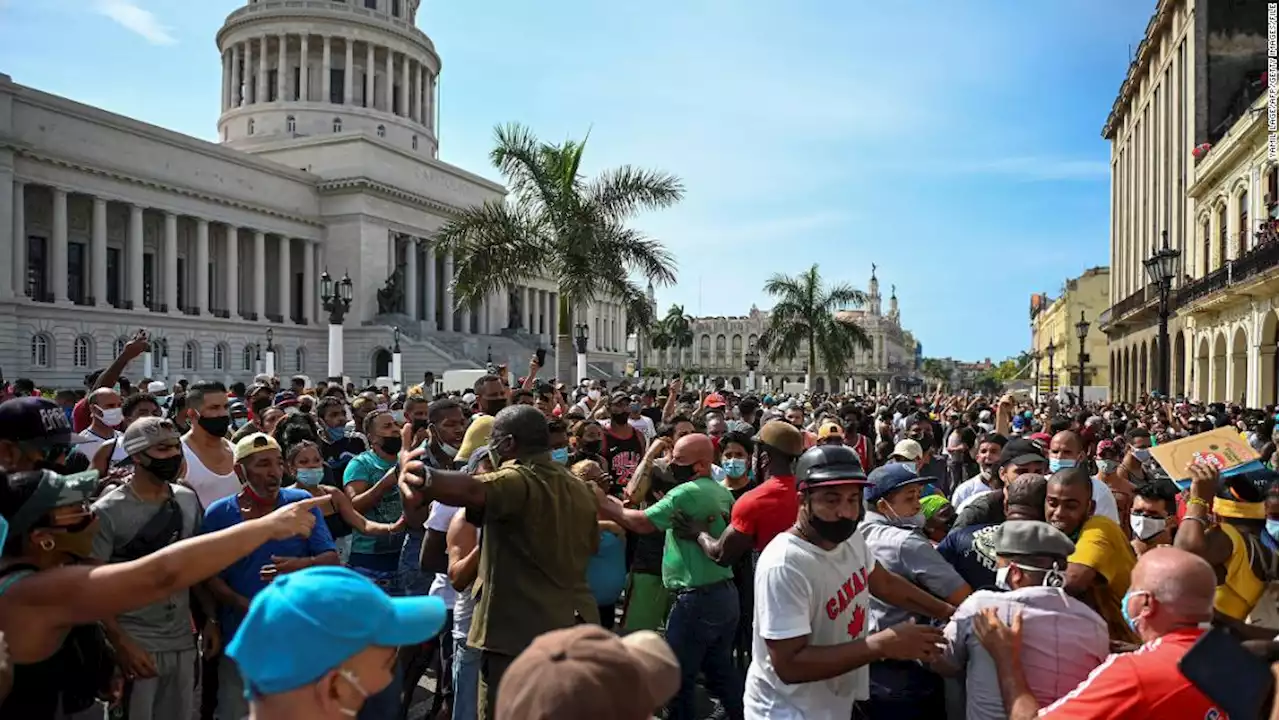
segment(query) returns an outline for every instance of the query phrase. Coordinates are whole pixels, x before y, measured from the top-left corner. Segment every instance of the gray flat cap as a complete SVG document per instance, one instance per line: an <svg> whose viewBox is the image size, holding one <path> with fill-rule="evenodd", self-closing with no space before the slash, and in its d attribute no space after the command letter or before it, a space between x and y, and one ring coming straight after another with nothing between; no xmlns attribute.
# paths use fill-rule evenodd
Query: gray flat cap
<svg viewBox="0 0 1280 720"><path fill-rule="evenodd" d="M1059 530L1046 522L1038 521L1007 521L1002 523L994 539L994 549L997 556L1013 555L1036 556L1045 556L1059 558L1066 558L1074 552L1075 546L1072 540Z"/></svg>
<svg viewBox="0 0 1280 720"><path fill-rule="evenodd" d="M123 434L122 443L125 452L130 455L137 454L165 441L179 441L180 433L172 421L162 418L146 416L132 422Z"/></svg>

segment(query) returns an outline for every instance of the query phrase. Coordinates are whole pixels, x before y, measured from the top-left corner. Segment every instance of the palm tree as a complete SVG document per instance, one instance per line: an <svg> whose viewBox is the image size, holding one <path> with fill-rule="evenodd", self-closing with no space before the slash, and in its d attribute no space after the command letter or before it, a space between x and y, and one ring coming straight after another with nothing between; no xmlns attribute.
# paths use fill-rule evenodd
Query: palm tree
<svg viewBox="0 0 1280 720"><path fill-rule="evenodd" d="M854 322L836 318L837 311L863 305L867 295L844 282L825 288L816 263L806 271L794 276L775 274L765 284L764 291L777 300L769 315L767 324L756 345L773 363L783 359L792 359L804 352L811 372L817 368L819 357L827 375L839 376L857 348L868 349L872 347L871 340L862 328Z"/></svg>
<svg viewBox="0 0 1280 720"><path fill-rule="evenodd" d="M585 141L567 140L560 144L541 143L529 129L518 124L495 127L495 146L489 157L506 180L511 197L468 208L444 226L437 237L443 249L455 253L454 293L458 307L467 307L490 294L536 277L551 277L558 287L557 377L572 378L574 351L571 338L574 312L599 297L609 297L634 310L646 294L630 275L665 286L675 281L675 260L659 241L626 226L626 221L639 211L669 207L683 198L683 186L676 176L626 165L604 171L590 180L580 173Z"/></svg>
<svg viewBox="0 0 1280 720"><path fill-rule="evenodd" d="M677 348L677 365L683 349L692 347L694 343L694 337L692 329L693 318L685 312L683 306L673 304L661 322L667 346Z"/></svg>
<svg viewBox="0 0 1280 720"><path fill-rule="evenodd" d="M945 368L940 360L936 358L925 358L921 363L920 371L922 375L934 382L944 381L949 377L949 373Z"/></svg>

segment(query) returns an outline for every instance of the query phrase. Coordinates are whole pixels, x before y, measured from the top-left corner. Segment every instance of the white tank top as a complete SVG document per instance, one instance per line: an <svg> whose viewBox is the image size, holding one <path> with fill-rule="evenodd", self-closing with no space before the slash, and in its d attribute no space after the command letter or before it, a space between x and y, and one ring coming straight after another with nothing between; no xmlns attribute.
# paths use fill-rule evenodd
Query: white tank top
<svg viewBox="0 0 1280 720"><path fill-rule="evenodd" d="M227 474L218 474L206 467L199 457L188 445L184 438L182 445L187 467L185 477L186 481L196 493L203 508L208 508L214 501L239 492L241 484L234 470ZM222 440L223 444L230 453L233 449L228 441Z"/></svg>

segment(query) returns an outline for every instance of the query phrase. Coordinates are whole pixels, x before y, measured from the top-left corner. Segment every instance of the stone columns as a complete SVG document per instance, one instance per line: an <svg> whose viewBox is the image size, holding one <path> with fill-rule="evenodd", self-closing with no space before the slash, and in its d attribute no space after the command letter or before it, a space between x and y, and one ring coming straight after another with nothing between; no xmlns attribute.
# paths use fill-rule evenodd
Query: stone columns
<svg viewBox="0 0 1280 720"><path fill-rule="evenodd" d="M426 120L425 124L434 134L436 129L434 125L435 97L436 77L428 71L426 101Z"/></svg>
<svg viewBox="0 0 1280 720"><path fill-rule="evenodd" d="M244 95L243 91L242 70L244 58L243 55L243 45L237 42L232 49L233 55L231 73L230 105L234 108L239 107L243 104Z"/></svg>
<svg viewBox="0 0 1280 720"><path fill-rule="evenodd" d="M232 52L229 48L223 52L222 96L221 103L222 111L225 112L231 107L231 67L233 59Z"/></svg>
<svg viewBox="0 0 1280 720"><path fill-rule="evenodd" d="M395 68L394 57L394 51L389 47L385 48L386 53L385 86L385 97L384 101L386 113L395 114L394 81Z"/></svg>
<svg viewBox="0 0 1280 720"><path fill-rule="evenodd" d="M1261 397L1262 372L1261 365L1262 356L1261 351L1261 343L1256 340L1261 335L1253 334L1254 341L1248 345L1246 353L1246 364L1245 401L1246 407L1262 407L1265 403ZM1252 329L1260 329L1259 326Z"/></svg>
<svg viewBox="0 0 1280 720"><path fill-rule="evenodd" d="M307 325L312 325L314 320L315 302L312 297L317 294L315 286L316 248L316 243L309 239L303 239L303 283L301 296L302 300L301 316Z"/></svg>
<svg viewBox="0 0 1280 720"><path fill-rule="evenodd" d="M267 67L268 45L268 36L264 35L259 38L259 44L257 82L257 88L255 100L259 103L266 102L268 97L268 81Z"/></svg>
<svg viewBox="0 0 1280 720"><path fill-rule="evenodd" d="M443 329L447 331L456 331L460 329L455 321L455 297L453 287L453 278L455 262L452 251L447 251L444 258L442 283L444 287Z"/></svg>
<svg viewBox="0 0 1280 720"><path fill-rule="evenodd" d="M550 292L543 290L538 290L539 315L539 319L537 332L544 337L550 336L550 319L551 313Z"/></svg>
<svg viewBox="0 0 1280 720"><path fill-rule="evenodd" d="M299 81L300 87L297 94L300 100L307 103L311 100L310 95L309 64L309 33L303 33L300 39L300 64Z"/></svg>
<svg viewBox="0 0 1280 720"><path fill-rule="evenodd" d="M406 87L411 88L408 92L407 100L409 108L409 115L410 119L416 122L420 122L420 85L422 65L414 61L410 66L412 71L406 73ZM406 54L406 61L409 59Z"/></svg>
<svg viewBox="0 0 1280 720"><path fill-rule="evenodd" d="M332 60L331 53L331 38L328 34L322 37L322 68L321 93L320 102L327 103L331 102L331 94L332 90L331 79Z"/></svg>
<svg viewBox="0 0 1280 720"><path fill-rule="evenodd" d="M195 307L199 316L205 316L208 312L209 290L209 274L208 269L210 261L209 252L209 226L208 221L202 218L196 218L196 238L195 261L194 267L196 279L195 286Z"/></svg>
<svg viewBox="0 0 1280 720"><path fill-rule="evenodd" d="M169 313L178 313L182 310L178 306L178 220L177 215L171 212L165 212L164 217L163 253L165 277L163 281L164 295L164 303Z"/></svg>
<svg viewBox="0 0 1280 720"><path fill-rule="evenodd" d="M144 310L143 246L143 234L144 212L142 207L138 205L131 205L128 231L127 252L128 282L127 300L132 303L132 310Z"/></svg>
<svg viewBox="0 0 1280 720"><path fill-rule="evenodd" d="M401 82L402 90L396 110L397 114L404 117L409 117L409 110L411 91L410 59L408 54L404 54L402 62L402 67Z"/></svg>
<svg viewBox="0 0 1280 720"><path fill-rule="evenodd" d="M266 268L265 255L265 233L261 231L255 231L253 235L253 294L252 298L253 306L252 312L256 315L256 320L265 321L266 298L265 281Z"/></svg>
<svg viewBox="0 0 1280 720"><path fill-rule="evenodd" d="M226 236L224 264L225 309L229 318L237 318L239 310L238 305L239 294L238 277L238 237L239 227L229 224L226 227Z"/></svg>
<svg viewBox="0 0 1280 720"><path fill-rule="evenodd" d="M618 316L619 350L623 352L627 351L627 340L628 334L626 329L627 323L627 314L625 306L620 305L618 311ZM733 360L735 364L741 361L741 355ZM732 346L728 349L732 353Z"/></svg>
<svg viewBox="0 0 1280 720"><path fill-rule="evenodd" d="M94 299L94 305L101 307L108 307L107 285L107 200L95 197L93 202L91 226L90 263L90 292Z"/></svg>
<svg viewBox="0 0 1280 720"><path fill-rule="evenodd" d="M13 241L12 248L12 259L13 263L11 277L16 297L27 297L27 237L25 227L25 185L22 181L14 179L12 190L12 221L11 225Z"/></svg>
<svg viewBox="0 0 1280 720"><path fill-rule="evenodd" d="M424 65L420 65L420 68L418 81L419 93L417 102L418 106L419 122L425 126L429 126L428 103L427 90L428 86L429 68Z"/></svg>
<svg viewBox="0 0 1280 720"><path fill-rule="evenodd" d="M287 35L281 33L278 38L277 81L276 100L279 102L285 102L288 85L287 48Z"/></svg>
<svg viewBox="0 0 1280 720"><path fill-rule="evenodd" d="M354 44L350 37L344 38L345 50L344 83L344 104L349 105L353 104L353 89L355 80L354 69Z"/></svg>
<svg viewBox="0 0 1280 720"><path fill-rule="evenodd" d="M410 236L405 236L404 254L405 280L405 312L411 321L418 321L418 308L419 308L417 263L417 238Z"/></svg>
<svg viewBox="0 0 1280 720"><path fill-rule="evenodd" d="M437 321L437 291L438 287L436 261L436 251L433 243L427 242L424 247L425 255L425 270L426 274L425 283L425 320L429 330L436 330L440 327Z"/></svg>
<svg viewBox="0 0 1280 720"><path fill-rule="evenodd" d="M553 340L558 337L560 333L559 322L559 298L558 293L552 292L549 296L549 318L550 334Z"/></svg>
<svg viewBox="0 0 1280 720"><path fill-rule="evenodd" d="M365 97L364 106L372 109L376 109L375 78L376 80L375 63L375 51L374 46L370 43L366 43L365 86Z"/></svg>
<svg viewBox="0 0 1280 720"><path fill-rule="evenodd" d="M520 289L520 296L521 320L525 330L530 333L534 333L533 324L534 313L533 302L533 298L536 292L528 286L522 286Z"/></svg>
<svg viewBox="0 0 1280 720"><path fill-rule="evenodd" d="M290 323L292 319L291 292L292 265L291 260L291 239L286 235L281 234L279 238L278 251L278 310L282 323Z"/></svg>
<svg viewBox="0 0 1280 720"><path fill-rule="evenodd" d="M257 89L255 69L253 62L254 52L252 40L246 40L244 44L245 54L244 64L242 72L243 82L243 105L248 105L252 102L257 102Z"/></svg>
<svg viewBox="0 0 1280 720"><path fill-rule="evenodd" d="M55 187L51 189L52 199L52 231L50 240L51 274L51 292L54 303L68 303L68 270L67 191Z"/></svg>

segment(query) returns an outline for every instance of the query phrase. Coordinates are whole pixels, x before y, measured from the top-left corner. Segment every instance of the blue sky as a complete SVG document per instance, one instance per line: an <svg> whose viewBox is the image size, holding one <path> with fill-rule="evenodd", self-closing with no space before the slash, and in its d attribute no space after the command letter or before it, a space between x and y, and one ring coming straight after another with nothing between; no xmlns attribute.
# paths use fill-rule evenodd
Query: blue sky
<svg viewBox="0 0 1280 720"><path fill-rule="evenodd" d="M637 219L637 224L666 243L679 259L679 284L657 290L660 310L678 302L693 314L744 314L752 304L770 306L760 287L772 272L796 273L817 261L826 279L863 286L876 262L887 309L888 285L896 284L904 325L916 333L927 355L1001 359L1028 345L1027 302L1032 292L1056 293L1065 279L1108 260L1108 147L1098 134L1153 6L1150 0L1003 1L986 3L720 0L630 2L425 0L417 21L442 55L441 159L496 179L486 157L495 123L523 121L548 141L590 134L587 170L627 163L664 169L683 177L688 194L681 206ZM213 34L238 0L0 0L0 70L20 82L212 141L219 107L220 65Z"/></svg>

